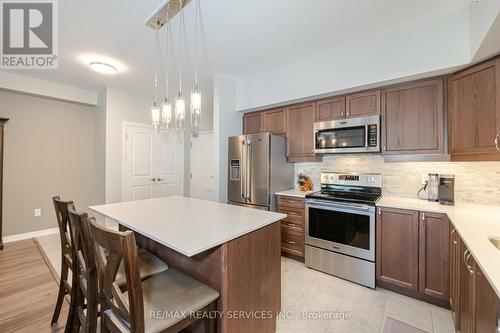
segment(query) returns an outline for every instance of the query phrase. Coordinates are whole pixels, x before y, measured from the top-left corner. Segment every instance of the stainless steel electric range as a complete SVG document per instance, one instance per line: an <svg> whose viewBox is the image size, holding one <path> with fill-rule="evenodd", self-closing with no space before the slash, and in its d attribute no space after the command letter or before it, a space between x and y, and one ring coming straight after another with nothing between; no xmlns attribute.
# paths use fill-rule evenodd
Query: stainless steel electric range
<svg viewBox="0 0 500 333"><path fill-rule="evenodd" d="M321 191L306 195L305 208L305 262L306 266L327 273L364 285L375 289L375 204L381 195L381 174L362 174L323 172L321 176Z"/></svg>

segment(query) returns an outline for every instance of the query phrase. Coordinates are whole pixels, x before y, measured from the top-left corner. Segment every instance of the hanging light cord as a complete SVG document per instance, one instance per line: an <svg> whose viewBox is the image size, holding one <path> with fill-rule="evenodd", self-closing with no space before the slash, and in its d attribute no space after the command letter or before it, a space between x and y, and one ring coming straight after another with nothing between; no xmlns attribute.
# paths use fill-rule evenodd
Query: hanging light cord
<svg viewBox="0 0 500 333"><path fill-rule="evenodd" d="M154 87L154 103L156 107L157 102L158 92L158 71L157 67L159 58L159 36L158 27L156 27L155 30L155 62Z"/></svg>
<svg viewBox="0 0 500 333"><path fill-rule="evenodd" d="M182 91L182 44L183 24L183 1L179 0L180 6L179 28L179 92L181 95Z"/></svg>
<svg viewBox="0 0 500 333"><path fill-rule="evenodd" d="M167 5L167 19L166 36L167 34L166 41L165 53L166 63L166 85L165 87L166 91L165 100L168 101L169 89L169 73L168 75L169 67L169 48L170 28L170 22L169 13L170 1Z"/></svg>
<svg viewBox="0 0 500 333"><path fill-rule="evenodd" d="M199 0L194 0L196 1L195 12L195 86L197 89L198 85L198 29L199 9Z"/></svg>

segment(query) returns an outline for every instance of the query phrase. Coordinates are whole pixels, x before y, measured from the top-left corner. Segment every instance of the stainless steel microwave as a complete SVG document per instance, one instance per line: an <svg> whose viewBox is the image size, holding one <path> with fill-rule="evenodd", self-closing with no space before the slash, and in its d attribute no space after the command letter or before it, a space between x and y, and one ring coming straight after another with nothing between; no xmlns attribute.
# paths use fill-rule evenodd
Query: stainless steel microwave
<svg viewBox="0 0 500 333"><path fill-rule="evenodd" d="M361 117L314 123L314 141L315 147L314 151L316 154L347 153L380 152L380 115Z"/></svg>

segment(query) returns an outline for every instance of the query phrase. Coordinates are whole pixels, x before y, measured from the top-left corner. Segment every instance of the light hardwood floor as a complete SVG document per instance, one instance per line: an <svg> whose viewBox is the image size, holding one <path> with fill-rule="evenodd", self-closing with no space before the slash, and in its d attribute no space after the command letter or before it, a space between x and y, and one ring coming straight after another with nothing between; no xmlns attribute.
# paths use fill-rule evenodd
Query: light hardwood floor
<svg viewBox="0 0 500 333"><path fill-rule="evenodd" d="M6 244L5 249L0 252L0 333L15 332L29 333L63 332L65 322L67 317L68 303L64 303L58 323L52 327L50 324L58 291L58 284L52 274L33 239Z"/></svg>

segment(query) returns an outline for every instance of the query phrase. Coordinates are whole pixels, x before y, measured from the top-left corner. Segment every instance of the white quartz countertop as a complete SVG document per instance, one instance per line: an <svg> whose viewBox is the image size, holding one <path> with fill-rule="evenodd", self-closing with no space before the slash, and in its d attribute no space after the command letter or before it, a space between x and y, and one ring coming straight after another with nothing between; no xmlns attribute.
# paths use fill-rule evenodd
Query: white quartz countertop
<svg viewBox="0 0 500 333"><path fill-rule="evenodd" d="M446 214L460 236L485 275L496 292L497 296L500 297L500 251L489 241L488 237L500 237L500 206L495 206L460 203L456 203L455 206L446 206L435 203L417 199L392 197L383 196L376 205L382 207L386 207L415 210Z"/></svg>
<svg viewBox="0 0 500 333"><path fill-rule="evenodd" d="M165 246L190 257L283 219L287 215L278 213L208 201L176 196L126 202L88 207L92 210L114 220L120 224L156 241Z"/></svg>
<svg viewBox="0 0 500 333"><path fill-rule="evenodd" d="M274 193L276 194L274 195L287 196L297 197L304 198L308 194L315 192L315 190L309 191L301 191L298 189L289 189L291 190L286 190Z"/></svg>

